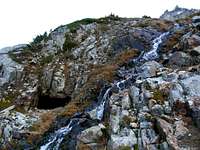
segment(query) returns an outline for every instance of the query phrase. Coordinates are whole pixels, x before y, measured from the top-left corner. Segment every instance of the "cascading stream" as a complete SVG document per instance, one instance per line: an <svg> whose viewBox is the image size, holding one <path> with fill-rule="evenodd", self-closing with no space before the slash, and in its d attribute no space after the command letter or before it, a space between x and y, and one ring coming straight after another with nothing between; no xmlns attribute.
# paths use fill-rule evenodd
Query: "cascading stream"
<svg viewBox="0 0 200 150"><path fill-rule="evenodd" d="M70 132L73 126L72 127L73 121L72 119L66 127L63 127L58 130L51 136L50 137L47 143L39 148L41 149L39 150L47 150L49 149L58 150L59 148L60 143L62 142L65 135Z"/></svg>
<svg viewBox="0 0 200 150"><path fill-rule="evenodd" d="M75 123L72 118L68 125L65 127L61 128L53 133L49 138L48 142L40 147L40 150L58 150L60 145L64 138L73 128L79 124L79 122L77 119ZM110 88L107 89L102 98L100 103L99 104L95 109L96 109L96 118L100 121L102 120L104 113L106 101L109 99L109 94L112 88L117 87L119 91L120 91L126 88L126 83L130 83L131 81L132 85L135 80L136 74L132 74L128 79L120 81L116 83ZM151 50L145 53L138 58L137 61L147 61L156 59L158 56L157 49L158 51L159 46L162 42L162 39L170 33L168 32L161 34L160 36L153 40L153 45Z"/></svg>
<svg viewBox="0 0 200 150"><path fill-rule="evenodd" d="M160 44L162 43L162 39L170 33L168 32L166 32L162 34L158 37L153 40L153 45L152 49L148 52L144 53L144 55L142 57L143 60L147 61L157 59L159 55L158 54L157 52Z"/></svg>

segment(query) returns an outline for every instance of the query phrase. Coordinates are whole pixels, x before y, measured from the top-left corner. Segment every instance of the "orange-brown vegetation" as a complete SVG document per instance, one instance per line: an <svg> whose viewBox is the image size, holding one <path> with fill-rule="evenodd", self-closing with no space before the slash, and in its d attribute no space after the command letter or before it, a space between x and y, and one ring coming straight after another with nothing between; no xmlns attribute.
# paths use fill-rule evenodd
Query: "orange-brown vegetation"
<svg viewBox="0 0 200 150"><path fill-rule="evenodd" d="M91 149L88 145L83 143L84 142L80 142L77 146L77 150L91 150Z"/></svg>
<svg viewBox="0 0 200 150"><path fill-rule="evenodd" d="M180 39L184 34L185 32L181 30L178 30L168 38L165 43L165 44L164 48L163 46L161 50L164 52L166 52L173 49L175 46L179 46L177 44L179 43Z"/></svg>
<svg viewBox="0 0 200 150"><path fill-rule="evenodd" d="M48 112L46 113L41 115L41 117L39 121L34 124L30 127L28 136L27 137L27 141L31 144L37 143L38 139L42 138L41 137L51 126L56 117L55 113L54 115L53 112Z"/></svg>
<svg viewBox="0 0 200 150"><path fill-rule="evenodd" d="M48 112L42 115L40 120L36 123L32 125L31 130L32 131L37 131L37 132L42 134L47 131L50 127L52 123L55 119L55 115L51 112Z"/></svg>
<svg viewBox="0 0 200 150"><path fill-rule="evenodd" d="M134 57L138 56L138 50L134 49L130 49L132 50L126 50L122 52L118 55L114 59L113 63L117 64L119 66L126 64L128 61L129 60L134 58Z"/></svg>
<svg viewBox="0 0 200 150"><path fill-rule="evenodd" d="M156 100L157 103L161 104L165 103L164 102L167 98L168 97L166 92L163 90L163 91L158 89L154 89L153 92L153 99Z"/></svg>
<svg viewBox="0 0 200 150"><path fill-rule="evenodd" d="M61 115L66 117L70 117L72 116L77 112L81 112L90 105L90 102L86 100L83 102L82 103L75 100L72 100L72 101L68 103L65 107L65 109L62 113Z"/></svg>
<svg viewBox="0 0 200 150"><path fill-rule="evenodd" d="M131 59L138 55L138 51L134 49L130 49L132 50L126 50L117 55L112 59L110 61L108 64L98 65L92 65L89 73L87 82L84 85L81 89L79 94L76 98L81 100L81 101L86 99L89 100L93 100L96 98L99 91L102 87L102 84L100 83L110 83L117 78L116 75L116 73L119 67L125 64Z"/></svg>
<svg viewBox="0 0 200 150"><path fill-rule="evenodd" d="M118 68L123 65L127 63L127 61L133 58L138 55L138 51L133 49L129 50L126 50L117 55L112 59L111 59L109 63L100 65L91 65L90 67L90 71L88 75L88 78L86 82L80 90L78 94L75 96L71 102L69 102L65 109L65 110L63 113L64 116L71 116L75 113L79 111L81 111L90 105L97 97L100 90L103 86L105 83L109 83L113 82L113 80L117 79L116 74Z"/></svg>
<svg viewBox="0 0 200 150"><path fill-rule="evenodd" d="M152 19L147 18L149 19L145 19L136 24L136 27L149 27L149 26L158 30L164 32L168 31L170 27L171 28L173 25L173 23L169 21L166 20Z"/></svg>

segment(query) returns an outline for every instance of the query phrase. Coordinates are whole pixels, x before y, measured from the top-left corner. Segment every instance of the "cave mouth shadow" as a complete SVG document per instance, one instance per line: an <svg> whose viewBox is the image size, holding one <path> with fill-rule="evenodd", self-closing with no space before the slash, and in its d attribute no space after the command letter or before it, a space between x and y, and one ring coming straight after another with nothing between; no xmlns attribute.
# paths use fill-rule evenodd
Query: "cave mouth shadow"
<svg viewBox="0 0 200 150"><path fill-rule="evenodd" d="M38 97L37 108L40 109L52 109L60 107L64 107L67 103L71 101L71 97L69 96L67 96L63 98L53 97L48 96L50 95L41 95Z"/></svg>

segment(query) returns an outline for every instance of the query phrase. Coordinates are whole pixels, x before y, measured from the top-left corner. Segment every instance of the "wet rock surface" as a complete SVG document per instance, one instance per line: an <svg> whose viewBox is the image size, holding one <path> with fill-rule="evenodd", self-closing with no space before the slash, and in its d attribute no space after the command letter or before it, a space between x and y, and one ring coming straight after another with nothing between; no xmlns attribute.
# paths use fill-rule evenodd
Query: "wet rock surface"
<svg viewBox="0 0 200 150"><path fill-rule="evenodd" d="M86 19L64 26L58 27L47 36L46 34L19 50L5 55L12 61L6 68L10 73L9 78L0 89L0 149L39 149L43 150L52 149L90 149L94 150L101 149L165 149L199 149L199 143L200 137L199 133L200 121L200 72L199 65L200 59L199 55L200 35L198 27L191 23L198 23L198 17L196 21L191 15L197 15L197 10L185 10L177 7L174 11L165 13L160 19L143 18L139 19L121 18L112 15L101 19ZM5 60L0 67L1 78L3 82L5 71ZM16 63L23 68L13 71L9 67ZM172 20L167 21L162 19Z"/></svg>

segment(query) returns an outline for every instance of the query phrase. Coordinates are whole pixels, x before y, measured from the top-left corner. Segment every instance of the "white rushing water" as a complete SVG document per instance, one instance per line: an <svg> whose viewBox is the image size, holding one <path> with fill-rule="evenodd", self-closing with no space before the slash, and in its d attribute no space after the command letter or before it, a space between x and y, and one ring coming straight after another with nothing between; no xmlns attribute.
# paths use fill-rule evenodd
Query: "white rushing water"
<svg viewBox="0 0 200 150"><path fill-rule="evenodd" d="M107 99L109 96L108 95L111 89L110 87L109 90L108 88L104 95L102 100L99 106L97 106L96 116L98 120L102 120L104 112L105 103Z"/></svg>
<svg viewBox="0 0 200 150"><path fill-rule="evenodd" d="M154 60L154 59L158 58L158 54L157 51L159 47L159 46L162 42L162 39L170 33L168 32L166 32L162 34L158 37L153 40L153 45L152 49L148 52L144 53L144 56L143 54L142 59L146 61L150 60ZM98 120L102 120L103 115L104 113L105 103L108 97L108 94L111 88L109 88L105 93L101 102L99 106L97 106L97 113L96 111L97 118ZM120 81L116 83L115 84L119 90L119 91L123 90L125 81L130 79L131 77L132 79L132 76L128 78L128 79Z"/></svg>
<svg viewBox="0 0 200 150"><path fill-rule="evenodd" d="M79 124L79 120L74 123L72 119L69 124L67 126L60 129L54 132L49 138L48 142L42 146L41 145L40 150L58 150L61 143L66 135L67 134L71 131L74 126ZM159 46L162 42L163 37L164 37L170 33L167 32L160 35L160 36L153 40L153 48L148 52L144 53L144 56L143 54L142 59L146 61L151 60L158 58L158 54L157 51ZM103 117L104 113L105 106L106 102L109 98L109 93L112 88L112 87L110 88L108 88L104 94L99 105L95 108L96 110L96 119L100 120L101 121ZM133 78L134 78L134 74L125 80L122 80L114 84L113 87L115 86L117 87L119 91L123 90L125 87L125 82L130 79Z"/></svg>
<svg viewBox="0 0 200 150"><path fill-rule="evenodd" d="M60 128L59 130L55 131L55 133L51 136L50 137L47 143L40 147L40 150L47 150L51 149L54 150L58 150L61 142L63 141L65 135L69 133L71 130L73 126L72 125L73 121L70 121L68 125L65 127Z"/></svg>
<svg viewBox="0 0 200 150"><path fill-rule="evenodd" d="M170 32L166 32L162 34L158 37L153 40L153 45L152 49L148 52L147 52L143 55L142 59L148 61L149 60L153 60L157 58L158 58L159 55L158 55L157 51L159 47L159 46L162 42L163 37L167 36L169 33Z"/></svg>

